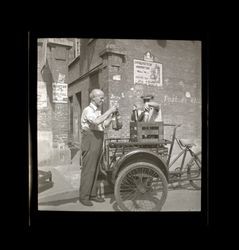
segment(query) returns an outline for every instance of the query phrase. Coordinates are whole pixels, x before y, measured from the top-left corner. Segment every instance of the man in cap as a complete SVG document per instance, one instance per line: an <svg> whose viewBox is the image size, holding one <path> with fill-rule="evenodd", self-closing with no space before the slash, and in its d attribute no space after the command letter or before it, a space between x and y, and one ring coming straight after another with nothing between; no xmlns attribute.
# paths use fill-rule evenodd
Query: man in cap
<svg viewBox="0 0 239 250"><path fill-rule="evenodd" d="M138 108L135 104L134 107L134 112L132 116L131 117L132 120L136 121L153 122L153 121L158 122L162 121L161 108L159 103L150 100L154 99L154 96L152 95L144 95L146 96L141 96L144 102L143 110L138 110Z"/></svg>

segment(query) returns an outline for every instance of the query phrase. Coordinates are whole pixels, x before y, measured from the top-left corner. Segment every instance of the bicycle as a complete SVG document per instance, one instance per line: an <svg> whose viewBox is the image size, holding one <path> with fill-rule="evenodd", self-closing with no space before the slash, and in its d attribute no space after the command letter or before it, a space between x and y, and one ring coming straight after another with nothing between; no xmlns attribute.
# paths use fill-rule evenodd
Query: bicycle
<svg viewBox="0 0 239 250"><path fill-rule="evenodd" d="M181 186L181 182L187 180L191 185L191 186L197 190L201 190L201 151L197 152L198 153L193 152L192 147L197 145L185 139L180 139L176 138L175 133L173 136L173 143L176 141L181 150L170 163L170 158L169 156L167 164L169 170L178 160L182 155L182 159L180 167L177 168L173 171L169 171L169 183L171 183L178 182ZM185 160L188 153L190 153L191 157L187 164L185 164ZM173 148L173 144L170 149L170 154L169 152L170 156ZM176 126L176 128L181 126L181 124ZM184 175L186 175L185 179L184 180Z"/></svg>

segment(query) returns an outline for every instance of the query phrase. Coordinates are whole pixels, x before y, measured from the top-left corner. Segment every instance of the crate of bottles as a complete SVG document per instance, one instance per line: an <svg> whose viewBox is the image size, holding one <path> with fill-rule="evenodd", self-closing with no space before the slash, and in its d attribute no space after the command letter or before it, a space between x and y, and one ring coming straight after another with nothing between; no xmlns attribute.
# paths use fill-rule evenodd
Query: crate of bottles
<svg viewBox="0 0 239 250"><path fill-rule="evenodd" d="M136 142L159 142L163 140L164 138L164 127L163 122L130 122L130 140Z"/></svg>

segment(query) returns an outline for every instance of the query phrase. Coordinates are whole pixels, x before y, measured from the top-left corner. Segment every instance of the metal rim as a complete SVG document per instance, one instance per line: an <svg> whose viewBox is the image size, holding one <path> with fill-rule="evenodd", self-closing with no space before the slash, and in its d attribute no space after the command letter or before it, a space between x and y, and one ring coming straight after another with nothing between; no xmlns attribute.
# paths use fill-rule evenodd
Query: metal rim
<svg viewBox="0 0 239 250"><path fill-rule="evenodd" d="M138 162L130 165L125 168L120 172L115 184L115 197L118 204L122 211L160 211L166 199L167 195L167 181L165 176L161 170L153 164L145 162Z"/></svg>

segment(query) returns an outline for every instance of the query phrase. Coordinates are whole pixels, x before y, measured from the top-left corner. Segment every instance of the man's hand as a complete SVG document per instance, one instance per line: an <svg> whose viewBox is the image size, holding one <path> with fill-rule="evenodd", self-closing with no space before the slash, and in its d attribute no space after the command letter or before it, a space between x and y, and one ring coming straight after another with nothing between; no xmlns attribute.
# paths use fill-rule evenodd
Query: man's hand
<svg viewBox="0 0 239 250"><path fill-rule="evenodd" d="M115 104L110 108L103 114L95 119L94 124L98 125L103 122L110 116L111 116L111 114L118 110L118 106L120 105L117 104ZM107 123L106 124L107 126Z"/></svg>
<svg viewBox="0 0 239 250"><path fill-rule="evenodd" d="M120 104L116 103L109 109L110 113L113 113L118 110L119 106L119 105Z"/></svg>

